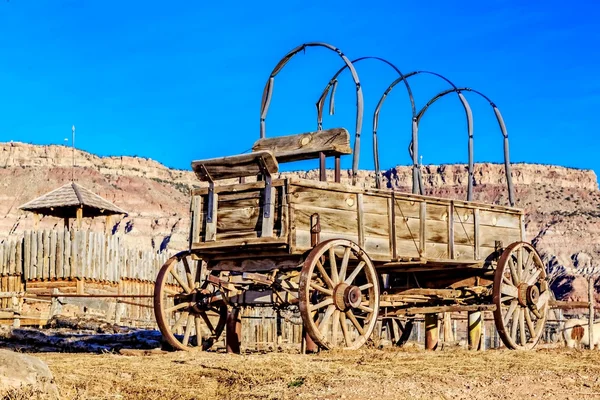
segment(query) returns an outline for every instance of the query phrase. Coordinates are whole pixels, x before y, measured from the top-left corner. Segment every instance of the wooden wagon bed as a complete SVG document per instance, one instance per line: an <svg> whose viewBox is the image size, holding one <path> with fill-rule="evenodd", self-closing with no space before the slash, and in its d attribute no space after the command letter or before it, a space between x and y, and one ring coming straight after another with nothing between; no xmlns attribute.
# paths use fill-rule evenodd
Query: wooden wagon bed
<svg viewBox="0 0 600 400"><path fill-rule="evenodd" d="M264 257L266 252L274 256L301 255L311 249L311 229L318 228L321 241L333 238L344 238L354 241L366 251L379 268L391 267L410 270L475 266L481 266L489 256L497 250L501 241L504 245L524 239L523 211L515 208L402 193L390 190L365 189L334 182L319 182L292 177L273 180L270 186L272 203L266 205L270 215L265 218L265 182L217 186L213 188L212 221L207 221L209 198L209 188L194 190L192 196L192 226L191 249L212 253L215 259Z"/></svg>

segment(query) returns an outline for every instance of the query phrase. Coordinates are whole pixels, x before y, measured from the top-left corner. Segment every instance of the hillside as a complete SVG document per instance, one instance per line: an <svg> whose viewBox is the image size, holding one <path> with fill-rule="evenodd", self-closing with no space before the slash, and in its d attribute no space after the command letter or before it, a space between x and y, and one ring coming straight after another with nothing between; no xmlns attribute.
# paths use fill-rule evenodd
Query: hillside
<svg viewBox="0 0 600 400"><path fill-rule="evenodd" d="M113 230L122 233L129 244L145 248L180 250L186 248L189 225L189 188L202 185L190 171L169 169L156 161L133 157L99 157L89 153L75 150L75 181L111 201L130 213L127 217L113 219ZM532 240L547 262L568 268L588 268L592 259L600 260L600 195L597 178L594 171L533 164L513 164L513 175L518 206L526 210L527 239ZM1 143L0 151L0 241L11 234L19 234L33 226L33 216L18 210L18 206L69 181L72 173L72 150L64 146L41 146L18 143ZM462 165L423 166L426 193L437 196L462 199L466 198L466 167ZM508 204L503 165L485 163L476 165L475 178L475 199L489 203ZM400 166L385 172L386 186L406 191L410 191L410 167ZM373 171L360 171L359 184L365 187L375 186ZM63 221L52 218L42 218L40 227L58 226ZM99 219L91 223L85 222L84 228L102 229L104 221ZM317 179L317 170L285 174L294 174ZM350 172L345 170L342 179L348 181Z"/></svg>

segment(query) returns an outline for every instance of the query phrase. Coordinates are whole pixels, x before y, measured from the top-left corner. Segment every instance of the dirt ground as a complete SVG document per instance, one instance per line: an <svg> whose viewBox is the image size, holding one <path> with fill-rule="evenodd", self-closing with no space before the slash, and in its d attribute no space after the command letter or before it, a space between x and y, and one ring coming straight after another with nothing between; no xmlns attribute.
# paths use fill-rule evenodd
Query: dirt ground
<svg viewBox="0 0 600 400"><path fill-rule="evenodd" d="M585 399L600 398L600 351L555 349L524 352L497 350L475 353L462 350L447 350L432 352L414 349L396 350L365 350L348 353L323 353L315 355L280 353L233 355L212 352L121 355L113 354L69 354L47 353L35 354L47 362L54 375L63 399L291 399L507 399L528 398L551 399Z"/></svg>

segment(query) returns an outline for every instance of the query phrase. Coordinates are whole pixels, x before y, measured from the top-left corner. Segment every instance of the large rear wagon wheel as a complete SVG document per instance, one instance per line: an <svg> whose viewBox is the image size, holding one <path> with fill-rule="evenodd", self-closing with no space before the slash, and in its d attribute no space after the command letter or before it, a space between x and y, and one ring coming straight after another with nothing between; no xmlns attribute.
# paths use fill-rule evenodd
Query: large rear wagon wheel
<svg viewBox="0 0 600 400"><path fill-rule="evenodd" d="M164 264L159 273L156 281L154 293L154 311L157 323L165 341L175 349L181 350L208 349L217 341L225 326L227 314L227 308L217 287L203 278L201 271L202 260L197 259L190 251L184 251L173 256Z"/></svg>
<svg viewBox="0 0 600 400"><path fill-rule="evenodd" d="M498 262L493 285L493 303L497 306L493 313L496 326L501 339L508 349L526 350L534 348L543 333L547 317L551 295L543 262L535 249L531 244L524 242L516 242L507 247L502 254Z"/></svg>
<svg viewBox="0 0 600 400"><path fill-rule="evenodd" d="M345 239L331 239L318 244L310 253L304 263L301 273L299 287L299 306L304 325L311 338L323 349L358 349L370 338L376 323L379 310L379 289L377 273L370 258L357 244Z"/></svg>

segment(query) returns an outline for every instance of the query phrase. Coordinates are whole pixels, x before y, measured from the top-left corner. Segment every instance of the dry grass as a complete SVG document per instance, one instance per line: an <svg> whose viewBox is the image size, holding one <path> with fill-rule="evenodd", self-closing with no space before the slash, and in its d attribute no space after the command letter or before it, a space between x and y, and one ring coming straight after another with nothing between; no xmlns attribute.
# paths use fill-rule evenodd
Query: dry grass
<svg viewBox="0 0 600 400"><path fill-rule="evenodd" d="M537 398L570 399L600 398L600 352L591 351L541 350L529 352L499 351L472 353L462 350L445 350L441 352L425 352L421 350L382 351L365 350L349 353L324 353L317 355L304 355L284 353L254 354L237 356L218 353L171 353L137 356L45 353L38 355L48 363L55 377L62 395L67 399L284 399L292 398L313 399L467 399L493 399Z"/></svg>

